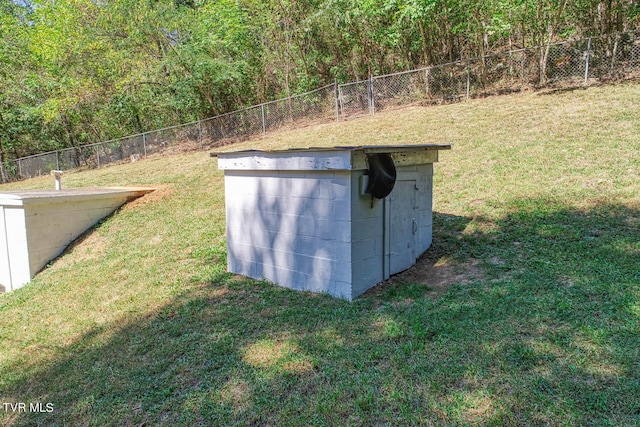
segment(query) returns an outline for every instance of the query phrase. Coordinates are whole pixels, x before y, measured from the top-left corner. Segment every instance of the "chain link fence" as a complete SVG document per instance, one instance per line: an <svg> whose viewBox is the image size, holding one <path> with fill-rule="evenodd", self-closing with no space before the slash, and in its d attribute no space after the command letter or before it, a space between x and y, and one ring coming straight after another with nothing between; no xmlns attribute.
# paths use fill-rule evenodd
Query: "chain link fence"
<svg viewBox="0 0 640 427"><path fill-rule="evenodd" d="M342 119L356 118L392 107L414 103L425 105L457 102L471 98L519 91L528 88L586 85L593 81L607 81L640 76L640 32L628 32L581 40L552 44L540 47L515 50L409 71L374 77L369 80L339 85L339 95Z"/></svg>
<svg viewBox="0 0 640 427"><path fill-rule="evenodd" d="M299 95L265 103L248 108L200 121L202 143L208 147L222 145L228 141L248 138L283 128L331 120L335 120L335 91L336 85L330 85Z"/></svg>
<svg viewBox="0 0 640 427"><path fill-rule="evenodd" d="M589 77L598 80L615 80L625 78L634 78L640 76L640 32L634 33L620 33L598 38L592 39L589 61Z"/></svg>
<svg viewBox="0 0 640 427"><path fill-rule="evenodd" d="M112 163L132 162L155 155L164 155L201 149L208 147L223 145L229 142L247 138L283 128L336 120L336 83L299 95L266 103L203 120L102 142L35 155L0 164L0 182L7 182L47 175L53 170L76 170L86 168L98 168Z"/></svg>
<svg viewBox="0 0 640 427"><path fill-rule="evenodd" d="M266 103L199 121L103 142L26 157L0 164L0 182L6 182L49 174L54 169L70 170L81 168L94 168L113 163L132 161L151 156L223 145L229 142L261 135L276 130L335 120L345 120L373 114L378 111L414 103L428 105L457 102L471 98L519 91L527 88L584 85L594 82L640 77L640 32L625 32L605 36L508 51L414 70L373 77L367 80L343 84L336 83L303 94Z"/></svg>
<svg viewBox="0 0 640 427"><path fill-rule="evenodd" d="M343 120L347 119L360 117L374 113L375 98L371 88L374 86L373 79L361 81L339 85L338 92L339 107L340 111L340 116Z"/></svg>

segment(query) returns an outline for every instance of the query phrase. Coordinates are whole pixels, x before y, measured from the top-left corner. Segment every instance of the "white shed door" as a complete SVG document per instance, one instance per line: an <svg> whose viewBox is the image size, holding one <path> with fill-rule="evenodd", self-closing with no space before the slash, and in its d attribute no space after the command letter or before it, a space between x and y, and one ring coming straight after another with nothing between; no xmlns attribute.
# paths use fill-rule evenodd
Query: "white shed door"
<svg viewBox="0 0 640 427"><path fill-rule="evenodd" d="M417 231L417 215L418 211L417 202L417 194L416 181L396 181L393 191L388 198L390 204L389 211L390 218L389 231L390 266L390 274L394 274L407 269L416 262L415 238Z"/></svg>

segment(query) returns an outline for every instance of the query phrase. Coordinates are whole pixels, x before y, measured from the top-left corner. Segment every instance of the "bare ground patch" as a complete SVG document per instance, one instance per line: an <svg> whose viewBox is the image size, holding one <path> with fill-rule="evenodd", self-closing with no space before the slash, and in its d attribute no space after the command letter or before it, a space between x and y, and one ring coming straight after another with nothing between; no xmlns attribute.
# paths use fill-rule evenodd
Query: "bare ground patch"
<svg viewBox="0 0 640 427"><path fill-rule="evenodd" d="M175 188L171 185L167 184L154 184L149 186L154 189L154 190L123 205L122 209L133 209L151 204L155 204L159 202L164 200L169 197L175 192Z"/></svg>
<svg viewBox="0 0 640 427"><path fill-rule="evenodd" d="M398 280L406 282L413 282L417 284L424 284L430 288L435 297L439 297L442 294L447 291L452 284L464 284L479 280L484 277L482 270L479 266L480 261L474 258L470 258L464 261L457 261L447 256L443 256L436 259L429 257L424 257L418 260L415 266L397 275Z"/></svg>
<svg viewBox="0 0 640 427"><path fill-rule="evenodd" d="M416 264L410 268L393 276L389 279L372 288L368 295L382 295L392 291L393 287L412 286L424 287L421 292L413 291L417 293L427 295L435 300L444 295L452 285L469 283L483 279L484 275L478 259L470 258L463 261L456 260L449 256L436 253L427 253L417 260Z"/></svg>

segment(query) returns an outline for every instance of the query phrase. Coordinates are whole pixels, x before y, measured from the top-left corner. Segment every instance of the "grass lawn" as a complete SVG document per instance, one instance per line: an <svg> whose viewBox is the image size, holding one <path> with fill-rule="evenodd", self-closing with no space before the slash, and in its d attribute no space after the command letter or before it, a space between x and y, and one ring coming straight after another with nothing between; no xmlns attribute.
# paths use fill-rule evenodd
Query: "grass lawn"
<svg viewBox="0 0 640 427"><path fill-rule="evenodd" d="M425 143L454 143L453 150L442 152L434 170L434 246L411 268L350 303L322 295L296 292L226 273L223 176L205 151L63 175L63 186L152 185L157 191L125 206L91 230L25 287L0 297L0 425L93 426L222 425L315 426L359 425L640 426L640 82L551 92L524 93L427 108L418 107L382 112L371 117L275 134L229 148ZM53 187L51 177L0 186L0 190ZM10 403L25 403L27 411L12 411ZM44 412L33 412L28 406L39 402Z"/></svg>

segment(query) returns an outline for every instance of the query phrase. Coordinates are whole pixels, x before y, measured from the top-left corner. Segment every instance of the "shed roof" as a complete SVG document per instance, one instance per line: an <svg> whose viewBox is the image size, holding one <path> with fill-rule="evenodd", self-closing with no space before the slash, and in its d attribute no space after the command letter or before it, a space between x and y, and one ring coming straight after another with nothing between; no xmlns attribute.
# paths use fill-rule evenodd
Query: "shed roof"
<svg viewBox="0 0 640 427"><path fill-rule="evenodd" d="M246 150L214 152L209 154L213 157L218 157L218 168L225 170L295 170L300 171L325 170L348 170L367 169L366 159L369 154L376 153L387 153L397 156L396 160L406 164L432 163L438 161L438 150L447 150L451 148L451 144L414 144L410 145L381 145L345 146L306 148L294 148L271 150L250 149Z"/></svg>
<svg viewBox="0 0 640 427"><path fill-rule="evenodd" d="M292 147L283 149L269 150L254 148L242 150L227 150L210 152L210 157L216 157L227 154L240 154L244 153L248 154L265 153L283 154L299 152L346 151L351 151L362 150L369 153L386 153L431 150L446 150L451 149L452 144L404 144L402 145L372 145L350 146L316 147Z"/></svg>

